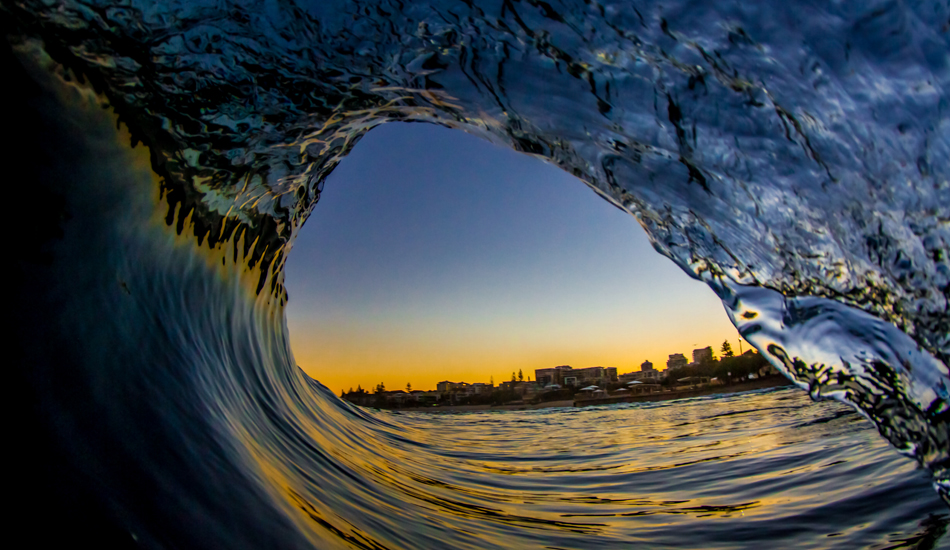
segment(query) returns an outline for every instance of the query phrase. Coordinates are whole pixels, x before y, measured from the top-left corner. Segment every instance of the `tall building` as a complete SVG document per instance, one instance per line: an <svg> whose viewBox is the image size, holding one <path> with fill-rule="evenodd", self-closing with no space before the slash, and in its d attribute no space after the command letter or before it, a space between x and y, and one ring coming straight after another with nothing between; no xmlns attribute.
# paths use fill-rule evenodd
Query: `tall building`
<svg viewBox="0 0 950 550"><path fill-rule="evenodd" d="M653 363L648 360L645 360L641 365L641 371L650 371L654 370L654 366Z"/></svg>
<svg viewBox="0 0 950 550"><path fill-rule="evenodd" d="M693 363L702 363L708 361L712 361L713 353L711 346L706 346L708 347L698 349L694 349L692 353Z"/></svg>
<svg viewBox="0 0 950 550"><path fill-rule="evenodd" d="M667 370L675 368L683 367L687 366L689 362L683 354L678 353L676 354L670 354L667 363Z"/></svg>
<svg viewBox="0 0 950 550"><path fill-rule="evenodd" d="M607 367L605 370L605 375L608 382L614 382L618 381L618 373L616 367Z"/></svg>
<svg viewBox="0 0 950 550"><path fill-rule="evenodd" d="M563 385L564 381L564 376L573 370L571 366L564 365L551 368L537 369L535 371L535 380L541 387L553 384Z"/></svg>

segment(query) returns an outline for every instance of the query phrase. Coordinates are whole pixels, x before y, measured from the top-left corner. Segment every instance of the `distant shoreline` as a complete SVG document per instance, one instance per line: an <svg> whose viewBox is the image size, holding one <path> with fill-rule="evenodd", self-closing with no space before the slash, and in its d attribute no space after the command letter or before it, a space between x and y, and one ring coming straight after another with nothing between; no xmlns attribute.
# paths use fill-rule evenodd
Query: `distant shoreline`
<svg viewBox="0 0 950 550"><path fill-rule="evenodd" d="M623 403L648 402L655 402L666 401L711 395L732 393L777 387L792 386L792 382L781 374L777 374L737 384L718 386L690 390L622 396L613 396L597 399L574 399L574 406L582 407Z"/></svg>
<svg viewBox="0 0 950 550"><path fill-rule="evenodd" d="M393 412L422 412L435 414L452 413L496 411L531 410L566 407L583 407L631 402L652 402L665 401L710 395L734 393L776 387L793 386L792 382L781 375L773 375L764 378L737 384L684 391L625 396L613 396L608 398L579 400L572 399L530 404L492 405L485 404L477 405L453 405L433 407L408 407L396 409L379 409Z"/></svg>
<svg viewBox="0 0 950 550"><path fill-rule="evenodd" d="M574 403L572 399L532 404L490 405L489 404L471 405L450 405L434 407L407 407L396 409L379 409L394 412L406 411L404 412L446 413L469 412L495 411L530 410L559 407L573 407Z"/></svg>

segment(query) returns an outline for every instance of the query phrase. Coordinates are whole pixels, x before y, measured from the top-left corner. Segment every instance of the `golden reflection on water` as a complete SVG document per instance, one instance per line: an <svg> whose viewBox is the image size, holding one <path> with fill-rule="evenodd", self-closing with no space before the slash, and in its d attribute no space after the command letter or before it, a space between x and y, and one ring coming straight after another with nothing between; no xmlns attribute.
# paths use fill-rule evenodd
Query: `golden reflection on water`
<svg viewBox="0 0 950 550"><path fill-rule="evenodd" d="M398 548L400 531L471 533L480 542L470 547L536 547L530 540L559 540L553 547L570 547L568 541L596 540L611 547L647 536L661 538L684 529L731 529L788 520L822 506L834 508L866 491L885 490L899 476L915 475L913 465L889 449L865 420L838 403L813 403L797 389L678 402L577 409L573 408L451 414L405 413L352 409L371 420L355 422L346 409L323 407L309 412L298 433L323 455L315 468L309 456L275 467L293 446L256 449L257 464L279 496L319 541L331 531L334 540L358 547ZM368 535L353 518L370 513L372 524L393 538Z"/></svg>

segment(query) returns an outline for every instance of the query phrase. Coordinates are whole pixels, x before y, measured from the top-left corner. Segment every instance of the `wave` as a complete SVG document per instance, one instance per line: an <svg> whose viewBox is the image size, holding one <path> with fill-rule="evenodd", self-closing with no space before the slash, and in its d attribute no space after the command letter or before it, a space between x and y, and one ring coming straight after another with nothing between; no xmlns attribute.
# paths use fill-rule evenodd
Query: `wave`
<svg viewBox="0 0 950 550"><path fill-rule="evenodd" d="M24 2L4 4L5 72L18 85L8 107L12 121L7 165L30 168L12 187L23 206L11 206L15 288L14 376L30 420L22 435L43 440L22 466L60 494L80 494L149 546L242 546L437 547L446 535L436 525L488 533L485 544L452 538L455 547L493 546L507 534L550 529L577 535L606 530L595 521L540 519L510 507L497 508L455 486L443 496L443 478L418 476L427 438L416 420L358 409L341 402L296 368L286 335L282 267L296 236L319 198L324 179L368 130L390 121L427 122L460 129L556 164L635 217L658 250L717 293L743 335L813 398L831 397L855 406L894 447L927 469L941 498L950 500L948 376L950 273L950 123L947 118L950 8L945 2L822 4L523 2L180 3ZM743 512L753 504L738 502L677 507L677 514ZM417 510L423 528L403 530L406 500L430 503Z"/></svg>

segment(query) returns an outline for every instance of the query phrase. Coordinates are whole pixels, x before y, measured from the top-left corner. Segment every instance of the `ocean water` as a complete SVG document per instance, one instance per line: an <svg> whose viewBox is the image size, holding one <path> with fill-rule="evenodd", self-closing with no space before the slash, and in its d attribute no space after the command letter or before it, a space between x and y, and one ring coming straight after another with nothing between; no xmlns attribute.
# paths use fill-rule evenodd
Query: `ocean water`
<svg viewBox="0 0 950 550"><path fill-rule="evenodd" d="M950 545L944 536L950 517L937 496L925 496L928 476L888 448L868 422L847 406L833 402L815 403L798 389L780 389L650 404L627 404L595 408L432 415L424 413L379 413L408 441L397 446L401 452L365 469L365 476L377 478L403 501L416 502L424 509L450 515L448 533L434 528L428 546L458 548L660 548L758 548L771 544L791 548L936 548ZM400 522L384 523L391 533L401 532Z"/></svg>
<svg viewBox="0 0 950 550"><path fill-rule="evenodd" d="M4 31L6 215L11 284L8 382L11 525L40 544L178 548L757 548L762 547L945 548L950 471L950 336L950 110L950 5L946 2L493 2L127 2L25 1L0 4ZM350 407L295 366L284 319L283 264L329 173L368 130L392 120L434 123L474 134L549 161L578 177L644 227L657 250L717 293L740 332L801 389L653 405L445 416L388 413Z"/></svg>

